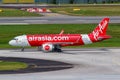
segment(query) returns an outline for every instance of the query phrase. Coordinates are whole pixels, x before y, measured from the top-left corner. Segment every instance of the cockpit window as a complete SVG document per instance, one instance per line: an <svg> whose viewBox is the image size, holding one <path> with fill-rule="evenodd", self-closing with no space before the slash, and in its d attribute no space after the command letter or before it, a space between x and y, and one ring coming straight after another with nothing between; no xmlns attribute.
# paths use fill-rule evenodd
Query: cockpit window
<svg viewBox="0 0 120 80"><path fill-rule="evenodd" d="M18 40L18 38L14 38L13 40Z"/></svg>

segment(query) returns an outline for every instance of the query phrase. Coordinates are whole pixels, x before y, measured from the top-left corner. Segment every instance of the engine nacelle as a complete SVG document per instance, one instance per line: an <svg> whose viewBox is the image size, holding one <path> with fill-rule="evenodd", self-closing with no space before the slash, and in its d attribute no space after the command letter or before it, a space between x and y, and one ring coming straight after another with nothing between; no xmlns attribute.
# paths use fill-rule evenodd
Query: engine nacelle
<svg viewBox="0 0 120 80"><path fill-rule="evenodd" d="M53 51L54 47L54 45L52 44L46 43L48 44L43 44L42 46L42 50L45 52L49 52Z"/></svg>

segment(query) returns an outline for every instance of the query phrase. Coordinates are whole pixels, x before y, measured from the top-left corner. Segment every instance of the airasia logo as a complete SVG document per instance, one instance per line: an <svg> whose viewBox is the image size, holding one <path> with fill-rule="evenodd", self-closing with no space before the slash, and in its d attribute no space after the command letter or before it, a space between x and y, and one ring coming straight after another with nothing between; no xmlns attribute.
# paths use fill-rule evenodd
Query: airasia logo
<svg viewBox="0 0 120 80"><path fill-rule="evenodd" d="M48 46L47 44L45 47L45 51L46 49L48 51L50 48L49 44Z"/></svg>
<svg viewBox="0 0 120 80"><path fill-rule="evenodd" d="M94 31L93 32L94 39L97 40L98 35L99 37L100 32L101 34L104 33L103 31L105 28L108 22L107 21L106 19L101 26L101 24L99 24L97 29Z"/></svg>
<svg viewBox="0 0 120 80"><path fill-rule="evenodd" d="M62 41L63 40L68 41L69 39L69 37L67 36L52 36L54 37L50 36L33 36L35 35L28 37L28 40L31 41Z"/></svg>

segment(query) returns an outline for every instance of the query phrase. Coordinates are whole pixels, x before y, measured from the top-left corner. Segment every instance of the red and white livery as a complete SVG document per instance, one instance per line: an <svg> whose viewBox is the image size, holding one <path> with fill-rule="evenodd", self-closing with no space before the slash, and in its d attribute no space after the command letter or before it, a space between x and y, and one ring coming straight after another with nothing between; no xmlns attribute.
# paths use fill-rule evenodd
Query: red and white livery
<svg viewBox="0 0 120 80"><path fill-rule="evenodd" d="M64 30L61 31L60 34L46 34L48 35L43 34L27 35L18 36L13 39L14 40L9 41L9 44L13 46L19 46L23 47L24 48L22 49L23 51L25 46L34 46L41 47L41 49L45 52L55 51L59 52L61 51L61 47L68 46L77 46L81 45L90 44L95 42L99 42L103 40L105 40L111 38L111 36L107 35L106 32L108 26L109 18L104 18L92 32L88 34L63 34L64 32Z"/></svg>
<svg viewBox="0 0 120 80"><path fill-rule="evenodd" d="M26 9L27 11L28 12L32 12L43 13L47 13L52 12L48 9L44 8L30 8ZM23 8L22 10L24 10Z"/></svg>

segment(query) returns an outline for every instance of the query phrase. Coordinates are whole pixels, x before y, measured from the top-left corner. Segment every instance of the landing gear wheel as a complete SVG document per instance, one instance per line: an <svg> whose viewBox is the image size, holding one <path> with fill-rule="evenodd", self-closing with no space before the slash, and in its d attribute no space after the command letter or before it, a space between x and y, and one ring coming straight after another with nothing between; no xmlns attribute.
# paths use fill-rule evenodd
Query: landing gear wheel
<svg viewBox="0 0 120 80"><path fill-rule="evenodd" d="M58 48L56 48L52 51L57 52L62 52L62 50Z"/></svg>
<svg viewBox="0 0 120 80"><path fill-rule="evenodd" d="M55 45L54 52L62 52L60 45Z"/></svg>
<svg viewBox="0 0 120 80"><path fill-rule="evenodd" d="M20 50L23 51L24 51L24 47Z"/></svg>
<svg viewBox="0 0 120 80"><path fill-rule="evenodd" d="M40 51L42 50L42 47L40 45L37 50Z"/></svg>
<svg viewBox="0 0 120 80"><path fill-rule="evenodd" d="M57 49L57 52L62 52L62 50L61 49Z"/></svg>

